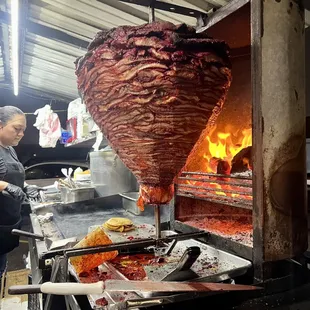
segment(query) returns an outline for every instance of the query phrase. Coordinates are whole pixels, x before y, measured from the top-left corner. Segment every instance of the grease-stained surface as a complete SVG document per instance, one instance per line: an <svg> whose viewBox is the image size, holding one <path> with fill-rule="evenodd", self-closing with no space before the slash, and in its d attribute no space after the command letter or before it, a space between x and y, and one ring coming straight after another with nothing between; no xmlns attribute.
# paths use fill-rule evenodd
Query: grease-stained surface
<svg viewBox="0 0 310 310"><path fill-rule="evenodd" d="M256 152L255 157L262 166L257 165L254 193L256 193L256 201L254 198L254 245L256 228L262 232L263 241L259 235L256 241L262 245L261 251L265 260L270 261L288 258L301 254L307 247L306 195L305 127L304 50L304 37L303 18L297 3L286 0L280 1L265 1L263 19L264 33L261 43L262 61L261 66L262 74L261 79L262 83L260 91L261 98L260 102L254 102L253 105L259 105L261 111L254 115L254 127L258 130L254 134L254 139L263 142L255 147ZM300 46L298 50L293 47ZM260 122L259 128L255 127Z"/></svg>

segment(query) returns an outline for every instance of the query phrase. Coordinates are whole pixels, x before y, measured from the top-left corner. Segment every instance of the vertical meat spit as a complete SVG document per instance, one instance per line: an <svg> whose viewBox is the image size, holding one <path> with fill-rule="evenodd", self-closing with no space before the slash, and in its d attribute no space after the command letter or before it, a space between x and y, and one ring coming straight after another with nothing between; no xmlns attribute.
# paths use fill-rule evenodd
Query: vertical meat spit
<svg viewBox="0 0 310 310"><path fill-rule="evenodd" d="M161 226L160 209L160 205L155 205L154 208L155 223L156 233L156 239L160 239L161 237Z"/></svg>
<svg viewBox="0 0 310 310"><path fill-rule="evenodd" d="M160 239L161 237L161 227L160 210L160 205L155 205L154 208L155 223L156 233L156 239ZM155 11L153 3L152 2L154 1L151 1L149 8L149 23L155 22Z"/></svg>

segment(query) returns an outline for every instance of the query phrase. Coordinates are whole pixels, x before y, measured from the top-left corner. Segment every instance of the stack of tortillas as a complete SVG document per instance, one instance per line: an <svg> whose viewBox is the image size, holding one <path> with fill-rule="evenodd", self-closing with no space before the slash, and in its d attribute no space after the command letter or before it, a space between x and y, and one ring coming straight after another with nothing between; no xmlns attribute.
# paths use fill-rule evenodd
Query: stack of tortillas
<svg viewBox="0 0 310 310"><path fill-rule="evenodd" d="M111 219L104 223L104 227L111 231L126 232L136 229L135 228L133 224L132 221L126 218L111 218Z"/></svg>

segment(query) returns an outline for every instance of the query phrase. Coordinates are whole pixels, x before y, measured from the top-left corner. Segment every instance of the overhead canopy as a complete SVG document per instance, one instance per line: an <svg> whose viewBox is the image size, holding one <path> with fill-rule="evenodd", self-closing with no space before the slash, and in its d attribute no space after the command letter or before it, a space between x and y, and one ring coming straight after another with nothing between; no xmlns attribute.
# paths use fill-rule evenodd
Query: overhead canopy
<svg viewBox="0 0 310 310"><path fill-rule="evenodd" d="M108 29L122 25L138 25L148 22L148 8L134 4L113 0L19 0L23 5L20 11L21 36L20 53L20 87L25 91L39 92L51 97L70 100L78 97L74 67L74 62L77 56L84 54L88 43L100 29ZM4 0L0 6L1 37L0 54L0 87L12 87L12 78L10 44L10 0ZM164 0L170 4L174 4L207 13L212 9L226 5L231 0ZM169 21L176 24L184 22L191 25L196 25L196 18L164 11L156 10L156 20ZM310 11L306 12L306 25L310 26Z"/></svg>

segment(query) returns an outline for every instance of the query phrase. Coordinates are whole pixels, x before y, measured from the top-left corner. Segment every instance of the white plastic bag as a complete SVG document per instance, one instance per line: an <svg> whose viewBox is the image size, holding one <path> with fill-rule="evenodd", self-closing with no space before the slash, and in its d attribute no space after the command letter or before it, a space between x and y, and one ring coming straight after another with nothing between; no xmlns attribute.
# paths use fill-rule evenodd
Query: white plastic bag
<svg viewBox="0 0 310 310"><path fill-rule="evenodd" d="M36 121L34 125L39 131L39 145L43 148L53 148L56 146L57 142L61 136L61 126L59 118L57 114L53 112L53 111L49 105L45 105L44 107L35 111L34 115L37 115Z"/></svg>
<svg viewBox="0 0 310 310"><path fill-rule="evenodd" d="M74 118L78 119L77 120L77 139L81 139L85 137L89 136L90 133L93 132L94 122L90 114L86 109L85 105L80 98L78 98L69 103L68 108L67 120Z"/></svg>

